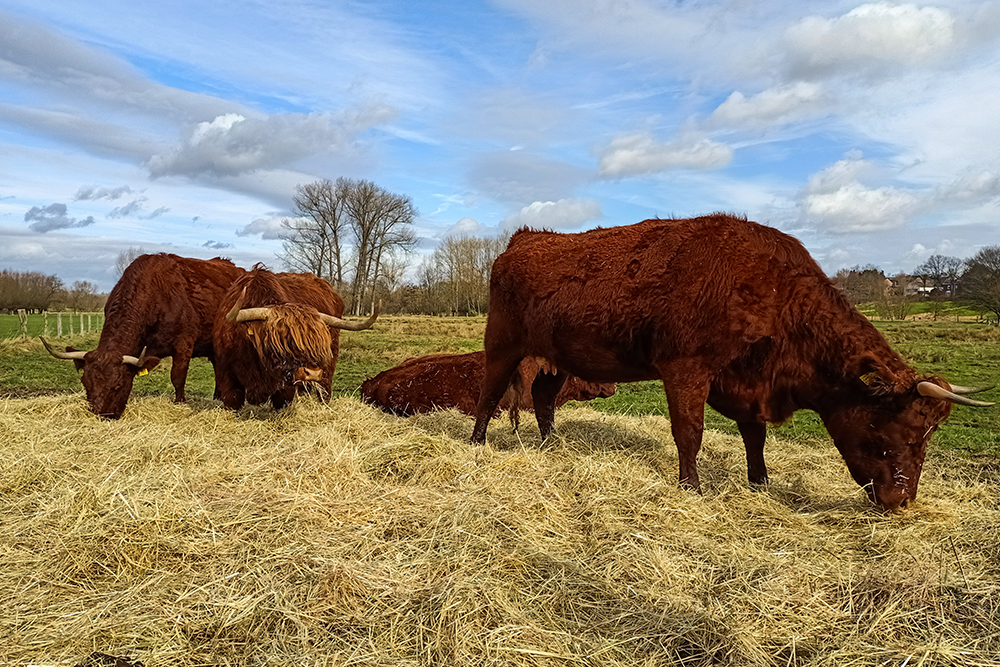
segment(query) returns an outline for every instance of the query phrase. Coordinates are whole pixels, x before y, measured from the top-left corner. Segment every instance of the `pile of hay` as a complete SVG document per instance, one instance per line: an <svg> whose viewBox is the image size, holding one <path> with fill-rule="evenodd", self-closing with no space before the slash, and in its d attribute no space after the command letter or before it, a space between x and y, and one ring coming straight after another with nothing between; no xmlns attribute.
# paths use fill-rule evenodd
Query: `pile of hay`
<svg viewBox="0 0 1000 667"><path fill-rule="evenodd" d="M829 442L768 442L767 453L773 485L761 493L748 490L742 443L731 437L709 432L699 460L704 496L676 489L677 461L667 421L660 417L615 417L583 408L557 411L557 435L543 444L533 423L524 422L518 437L502 419L492 422L488 446L470 446L472 419L452 412L397 419L347 397L325 404L300 399L282 413L251 407L233 415L207 399L178 407L165 398L133 399L120 422L98 421L79 395L0 401L0 600L0 663L75 665L96 651L156 665L567 665L1000 665L1000 464L929 455L916 506L890 515L873 508Z"/></svg>

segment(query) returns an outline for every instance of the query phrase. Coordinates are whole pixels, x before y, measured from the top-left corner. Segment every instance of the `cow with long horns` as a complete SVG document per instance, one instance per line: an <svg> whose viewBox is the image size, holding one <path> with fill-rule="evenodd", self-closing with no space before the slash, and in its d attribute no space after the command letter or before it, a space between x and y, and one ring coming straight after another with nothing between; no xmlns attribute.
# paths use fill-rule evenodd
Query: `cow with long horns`
<svg viewBox="0 0 1000 667"><path fill-rule="evenodd" d="M323 399L329 396L338 355L340 330L356 331L371 328L380 313L377 306L371 317L363 321L342 320L344 301L323 279L308 273L273 273L259 264L233 283L223 298L215 320L213 339L216 352L216 382L223 404L230 409L239 409L245 402L260 404L269 400L275 409L280 409L290 402L297 391L316 387Z"/></svg>
<svg viewBox="0 0 1000 667"><path fill-rule="evenodd" d="M58 351L43 339L46 349L55 357L74 361L77 369L83 371L81 378L91 411L103 418L117 419L123 414L136 376L155 367L163 356L172 356L171 377L177 403L186 401L185 384L191 357L207 357L213 361L212 332L214 320L221 298L232 282L245 272L228 260L219 258L207 260L180 257L174 254L159 253L138 256L125 270L110 294L105 307L105 321L97 349L88 351L67 347L65 352Z"/></svg>
<svg viewBox="0 0 1000 667"><path fill-rule="evenodd" d="M544 437L552 430L555 399L568 373L595 382L663 380L683 486L700 489L696 458L701 445L705 402L736 422L745 443L750 483L768 481L763 454L766 424L783 422L800 408L818 412L854 479L884 508L896 509L915 499L928 440L955 403L974 406L993 405L959 395L965 390L936 377L921 377L892 350L883 336L839 293L799 241L777 230L726 214L683 220L648 220L637 224L570 234L519 229L493 265L490 287L490 310L485 335L486 368L471 441L484 443L489 420L523 357L542 357L557 373L537 375L531 390L538 424Z"/></svg>

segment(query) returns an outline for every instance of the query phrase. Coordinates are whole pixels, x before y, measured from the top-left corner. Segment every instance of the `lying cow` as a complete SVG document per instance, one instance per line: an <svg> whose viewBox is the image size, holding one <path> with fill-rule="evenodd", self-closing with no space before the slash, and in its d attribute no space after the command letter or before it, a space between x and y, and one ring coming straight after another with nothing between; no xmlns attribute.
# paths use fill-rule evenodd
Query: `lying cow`
<svg viewBox="0 0 1000 667"><path fill-rule="evenodd" d="M340 330L357 331L370 328L378 318L378 309L364 322L353 322L342 319L345 302L325 281L312 274L274 273L258 265L233 283L223 298L215 320L213 338L216 354L216 382L223 404L230 409L238 409L246 403L259 404L269 400L276 410L291 402L297 390L315 386L323 399L329 396L338 355Z"/></svg>
<svg viewBox="0 0 1000 667"><path fill-rule="evenodd" d="M490 310L485 335L486 368L471 441L484 443L489 421L523 358L542 357L558 372L537 375L531 390L541 434L551 432L556 397L570 374L595 382L663 380L683 486L699 489L696 456L701 445L705 402L736 422L745 443L750 483L765 483L768 478L763 455L766 423L781 423L800 408L818 412L854 479L884 508L896 509L916 497L928 439L956 403L981 406L938 377L921 377L894 352L879 332L841 295L799 241L775 229L729 215L718 214L687 220L649 220L633 225L566 234L520 229L493 265L490 287Z"/></svg>
<svg viewBox="0 0 1000 667"><path fill-rule="evenodd" d="M201 260L160 253L139 256L127 267L111 292L105 307L105 323L96 350L84 351L67 347L65 352L57 351L43 339L46 349L56 358L73 360L81 376L91 411L103 418L118 419L124 411L136 375L154 368L163 356L172 356L171 381L175 389L175 402L185 402L185 384L191 357L207 357L214 362L212 339L213 322L221 299L233 281L245 272L226 259Z"/></svg>
<svg viewBox="0 0 1000 667"><path fill-rule="evenodd" d="M365 381L360 390L363 400L393 414L404 416L440 409L454 408L473 417L485 369L485 353L480 351L465 354L441 354L412 358ZM526 358L520 364L518 371L513 377L492 416L497 416L502 408L508 410L513 428L518 428L520 410L534 411L530 394L523 389L529 387L537 374L547 372L535 358ZM612 396L616 389L615 383L591 383L570 375L555 398L555 408L570 401Z"/></svg>

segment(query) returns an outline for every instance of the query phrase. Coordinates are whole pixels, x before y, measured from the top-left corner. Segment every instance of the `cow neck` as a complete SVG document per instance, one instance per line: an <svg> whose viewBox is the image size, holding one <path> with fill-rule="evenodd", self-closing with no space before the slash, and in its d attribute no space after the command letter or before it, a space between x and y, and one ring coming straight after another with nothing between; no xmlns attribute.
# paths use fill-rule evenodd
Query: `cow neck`
<svg viewBox="0 0 1000 667"><path fill-rule="evenodd" d="M104 326L97 348L103 352L108 352L133 355L138 354L145 341L146 329L144 322L148 320L148 313L142 312L149 309L150 295L157 294L151 285L143 291L138 284L123 285L120 281L113 290L105 308L105 322L114 322L114 327Z"/></svg>
<svg viewBox="0 0 1000 667"><path fill-rule="evenodd" d="M810 322L811 339L800 342L811 351L813 377L803 382L801 394L807 407L822 415L840 406L870 403L879 393L867 390L861 376L866 373L865 360L873 360L881 364L879 374L884 387L882 395L905 392L916 382L916 372L901 359L871 322L845 301L841 299L843 307L831 309L826 317L817 318Z"/></svg>

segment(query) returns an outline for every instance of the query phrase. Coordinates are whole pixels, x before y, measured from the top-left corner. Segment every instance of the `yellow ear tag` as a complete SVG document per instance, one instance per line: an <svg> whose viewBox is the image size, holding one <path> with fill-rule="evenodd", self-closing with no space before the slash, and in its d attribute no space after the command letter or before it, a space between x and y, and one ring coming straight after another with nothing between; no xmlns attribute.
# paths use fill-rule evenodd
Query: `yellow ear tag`
<svg viewBox="0 0 1000 667"><path fill-rule="evenodd" d="M870 373L860 376L860 380L864 382L866 385L870 386L879 379L878 372L870 372Z"/></svg>
<svg viewBox="0 0 1000 667"><path fill-rule="evenodd" d="M148 374L148 370L144 368L140 370L137 375L139 376L143 376Z"/></svg>

